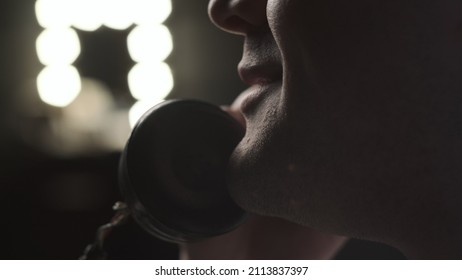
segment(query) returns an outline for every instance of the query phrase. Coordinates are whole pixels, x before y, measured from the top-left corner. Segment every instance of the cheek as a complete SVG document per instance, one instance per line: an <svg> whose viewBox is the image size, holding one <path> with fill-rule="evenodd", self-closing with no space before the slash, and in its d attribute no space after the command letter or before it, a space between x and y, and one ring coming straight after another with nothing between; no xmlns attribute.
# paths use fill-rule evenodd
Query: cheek
<svg viewBox="0 0 462 280"><path fill-rule="evenodd" d="M403 57L408 56L410 49L406 47L410 39L407 33L410 19L412 21L413 14L406 11L406 4L388 4L389 1L365 0L340 1L334 0L311 1L299 0L268 0L267 14L270 27L279 46L288 63L293 59L303 58L308 69L322 86L326 84L330 87L335 86L344 87L343 83L348 83L355 80L364 75L368 77L373 69L390 69L391 64L401 62Z"/></svg>
<svg viewBox="0 0 462 280"><path fill-rule="evenodd" d="M437 149L431 136L439 133L425 115L433 106L417 95L410 94L409 90L420 91L418 65L422 54L418 52L422 43L408 23L414 22L414 12L410 8L412 2L367 1L363 0L343 1L269 0L267 8L268 22L284 59L284 77L283 104L287 118L282 126L284 131L280 136L286 147L280 156L294 159L303 171L293 185L303 182L310 187L311 197L306 202L315 213L331 211L332 216L355 223L355 213L369 213L371 217L379 215L391 220L403 209L391 204L395 201L410 201L416 190L408 186L422 186L429 183L421 179L430 169L436 155L429 153L429 149ZM313 201L318 201L324 208L318 209Z"/></svg>

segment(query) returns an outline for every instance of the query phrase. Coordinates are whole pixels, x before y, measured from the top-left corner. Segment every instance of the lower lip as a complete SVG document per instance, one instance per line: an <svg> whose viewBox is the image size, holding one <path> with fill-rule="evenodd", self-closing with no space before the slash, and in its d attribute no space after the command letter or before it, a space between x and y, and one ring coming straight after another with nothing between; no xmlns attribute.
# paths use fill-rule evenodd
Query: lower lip
<svg viewBox="0 0 462 280"><path fill-rule="evenodd" d="M266 84L255 85L246 90L247 91L246 95L242 101L241 106L241 110L244 115L246 115L250 114L254 111L255 111L258 104L262 102L263 98L268 95L270 91L274 90L274 88L280 83L277 81L274 82Z"/></svg>

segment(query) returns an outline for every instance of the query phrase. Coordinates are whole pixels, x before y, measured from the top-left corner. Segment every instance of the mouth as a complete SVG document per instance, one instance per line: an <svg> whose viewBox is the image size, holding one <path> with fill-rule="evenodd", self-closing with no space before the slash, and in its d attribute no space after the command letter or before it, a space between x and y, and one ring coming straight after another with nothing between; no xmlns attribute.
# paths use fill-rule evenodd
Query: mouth
<svg viewBox="0 0 462 280"><path fill-rule="evenodd" d="M257 105L261 102L264 97L274 90L274 88L282 83L282 66L277 63L260 63L256 64L250 63L246 63L244 60L239 63L238 70L239 75L242 81L250 87L244 92L245 96L242 101L240 108L244 115L249 115L256 110Z"/></svg>
<svg viewBox="0 0 462 280"><path fill-rule="evenodd" d="M240 109L244 116L248 116L258 112L258 106L270 93L274 92L277 87L282 84L282 66L276 63L249 64L241 61L238 67L239 75L242 81L250 87L243 93L244 96L240 105Z"/></svg>
<svg viewBox="0 0 462 280"><path fill-rule="evenodd" d="M238 66L238 72L241 79L244 83L250 86L259 85L264 85L276 82L282 80L282 66L278 64L274 63L269 63L253 64L243 61L241 61Z"/></svg>
<svg viewBox="0 0 462 280"><path fill-rule="evenodd" d="M252 34L246 37L244 41L243 53L242 58L238 65L238 73L242 81L250 87L242 94L244 96L240 105L241 112L247 119L251 115L258 115L260 104L268 97L273 94L277 94L283 81L283 69L282 58L279 49L272 36L272 32L265 32Z"/></svg>

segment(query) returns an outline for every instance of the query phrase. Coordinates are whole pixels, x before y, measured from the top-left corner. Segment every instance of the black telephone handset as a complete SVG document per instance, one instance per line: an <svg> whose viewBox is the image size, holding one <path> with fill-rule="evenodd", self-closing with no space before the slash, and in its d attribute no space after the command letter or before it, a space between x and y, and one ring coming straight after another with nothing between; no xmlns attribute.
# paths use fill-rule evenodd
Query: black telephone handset
<svg viewBox="0 0 462 280"><path fill-rule="evenodd" d="M184 100L173 100L164 102L152 108L138 121L126 145L121 158L119 170L121 192L132 215L139 225L153 235L163 240L176 243L193 241L225 233L235 228L245 220L246 213L235 204L228 193L225 182L225 170L232 151L244 135L244 129L234 119L217 107L200 101Z"/></svg>

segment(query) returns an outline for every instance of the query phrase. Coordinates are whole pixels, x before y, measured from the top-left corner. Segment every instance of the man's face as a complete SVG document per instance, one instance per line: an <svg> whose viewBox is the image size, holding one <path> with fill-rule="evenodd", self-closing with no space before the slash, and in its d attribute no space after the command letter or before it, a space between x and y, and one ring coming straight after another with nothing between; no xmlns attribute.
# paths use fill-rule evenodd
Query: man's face
<svg viewBox="0 0 462 280"><path fill-rule="evenodd" d="M245 36L243 57L239 65L239 74L249 86L241 108L246 120L247 132L231 158L229 181L231 194L242 207L252 212L283 217L297 222L337 233L395 242L408 238L416 227L421 227L437 216L446 197L434 184L455 174L450 167L460 163L460 110L462 70L462 37L460 22L462 18L462 0L354 0L350 1L328 0L211 0L209 10L212 20L222 28Z"/></svg>

